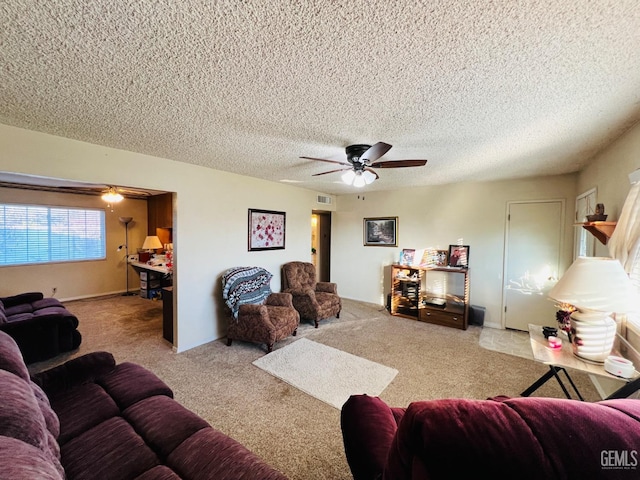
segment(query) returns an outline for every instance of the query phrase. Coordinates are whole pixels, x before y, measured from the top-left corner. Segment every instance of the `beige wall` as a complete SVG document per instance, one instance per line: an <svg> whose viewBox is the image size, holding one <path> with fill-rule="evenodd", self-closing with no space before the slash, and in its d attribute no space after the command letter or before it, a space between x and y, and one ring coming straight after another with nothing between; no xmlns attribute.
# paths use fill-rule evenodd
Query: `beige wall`
<svg viewBox="0 0 640 480"><path fill-rule="evenodd" d="M636 124L634 127L598 155L594 159L578 176L578 193L584 192L592 188L597 188L597 202L605 204L605 211L608 215L607 221L616 221L619 217L625 200L630 188L628 174L640 168L640 124ZM609 256L607 248L596 241L596 256Z"/></svg>
<svg viewBox="0 0 640 480"><path fill-rule="evenodd" d="M175 238L178 311L177 349L181 351L223 336L226 328L226 318L221 308L220 275L227 268L238 265L261 265L274 273L273 290L280 290L280 265L291 260L310 260L311 228L311 210L327 208L316 203L317 192L136 153L113 149L16 128L0 125L0 170L105 184L142 187L176 192L174 234ZM574 199L578 193L597 185L599 201L604 202L611 219L616 219L628 189L627 173L640 167L640 127L636 127L600 155L582 174L500 182L474 183L415 188L394 192L374 192L340 196L334 206L331 273L343 297L383 304L389 289L388 266L397 260L402 248L446 247L460 241L470 245L471 302L487 308L485 322L487 326L501 327L502 279L506 207L509 201L538 200L565 198L567 210L563 255L564 267L569 264L572 256ZM267 252L247 252L247 208L287 211L287 249ZM364 247L362 243L363 217L399 216L398 248ZM20 278L20 274L1 267L2 291L7 278ZM54 285L46 278L37 282L47 294ZM60 276L59 272L42 270L37 277ZM122 281L123 275L115 266L113 274L116 283ZM67 296L60 288L71 288L57 284L60 297ZM121 225L110 223L113 230L122 232ZM85 272L73 276L72 281L89 274ZM19 280L26 285L31 279L24 277Z"/></svg>
<svg viewBox="0 0 640 480"><path fill-rule="evenodd" d="M51 295L53 287L57 288L56 297L63 300L123 292L126 288L125 266L125 250L117 251L118 246L125 244L124 225L117 219L121 216L130 216L134 218L129 227L129 240L130 250L134 253L144 240L147 228L147 202L143 200L135 200L125 199L114 207L112 212L98 196L63 194L4 188L0 188L0 203L30 204L105 209L106 249L106 259L97 261L68 262L6 267L0 267L0 297L28 291L39 291L47 295ZM139 276L130 268L129 275L129 285L132 290L139 287Z"/></svg>
<svg viewBox="0 0 640 480"><path fill-rule="evenodd" d="M220 275L229 267L241 265L260 265L274 273L272 289L280 290L280 265L291 260L310 260L311 228L311 211L319 207L316 201L317 192L146 155L109 148L17 128L0 125L0 171L14 172L97 183L139 187L176 192L174 219L174 246L176 250L176 285L178 327L173 340L179 352L224 336L227 320L221 307ZM286 250L247 252L247 208L259 208L286 212ZM0 269L4 281L4 270Z"/></svg>
<svg viewBox="0 0 640 480"><path fill-rule="evenodd" d="M332 280L338 283L340 293L345 296L384 305L390 288L389 265L397 261L402 248L432 248L447 249L450 244L462 243L470 246L470 288L471 304L486 307L485 325L501 328L502 321L503 264L507 202L514 201L564 199L568 211L565 217L571 217L575 195L575 174L531 179L498 182L468 183L406 189L400 191L372 192L338 197L338 210L334 218L332 256ZM398 248L363 246L363 217L398 216ZM573 231L568 221L565 229L563 255L564 267L571 262Z"/></svg>

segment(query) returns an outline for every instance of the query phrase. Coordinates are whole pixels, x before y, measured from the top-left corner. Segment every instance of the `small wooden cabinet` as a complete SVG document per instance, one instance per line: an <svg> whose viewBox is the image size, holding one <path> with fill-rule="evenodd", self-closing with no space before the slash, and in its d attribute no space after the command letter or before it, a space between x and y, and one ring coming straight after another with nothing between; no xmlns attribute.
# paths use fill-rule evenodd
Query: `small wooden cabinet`
<svg viewBox="0 0 640 480"><path fill-rule="evenodd" d="M153 196L147 198L148 228L148 235L153 235L158 236L162 244L173 243L173 237L172 231L173 225L173 197L172 193L167 193Z"/></svg>
<svg viewBox="0 0 640 480"><path fill-rule="evenodd" d="M391 266L391 297L390 314L435 324L466 330L468 326L469 302L469 269L448 267L424 267L397 265Z"/></svg>

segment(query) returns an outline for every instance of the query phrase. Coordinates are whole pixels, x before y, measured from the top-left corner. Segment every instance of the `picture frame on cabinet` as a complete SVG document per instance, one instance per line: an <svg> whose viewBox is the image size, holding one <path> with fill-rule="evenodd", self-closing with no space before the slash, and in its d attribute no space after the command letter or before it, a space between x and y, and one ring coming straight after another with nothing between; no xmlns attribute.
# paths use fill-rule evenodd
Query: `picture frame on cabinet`
<svg viewBox="0 0 640 480"><path fill-rule="evenodd" d="M373 218L363 218L363 242L364 246L376 246L397 247L397 237L398 217L377 217Z"/></svg>
<svg viewBox="0 0 640 480"><path fill-rule="evenodd" d="M273 211L269 210L248 209L248 251L256 251L285 249L286 217L286 212Z"/></svg>
<svg viewBox="0 0 640 480"><path fill-rule="evenodd" d="M449 245L448 266L451 267L464 268L468 268L469 262L469 245Z"/></svg>

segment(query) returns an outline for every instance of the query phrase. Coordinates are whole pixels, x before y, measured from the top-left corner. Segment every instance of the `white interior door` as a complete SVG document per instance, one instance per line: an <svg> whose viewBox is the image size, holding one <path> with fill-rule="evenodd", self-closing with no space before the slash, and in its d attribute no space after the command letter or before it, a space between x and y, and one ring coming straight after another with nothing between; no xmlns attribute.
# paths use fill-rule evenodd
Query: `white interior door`
<svg viewBox="0 0 640 480"><path fill-rule="evenodd" d="M504 311L506 328L528 331L528 323L556 326L555 313L556 309L552 301L548 299L547 293L557 281L562 240L564 200L534 202L513 202L508 205L507 228L507 242L505 268L505 277Z"/></svg>

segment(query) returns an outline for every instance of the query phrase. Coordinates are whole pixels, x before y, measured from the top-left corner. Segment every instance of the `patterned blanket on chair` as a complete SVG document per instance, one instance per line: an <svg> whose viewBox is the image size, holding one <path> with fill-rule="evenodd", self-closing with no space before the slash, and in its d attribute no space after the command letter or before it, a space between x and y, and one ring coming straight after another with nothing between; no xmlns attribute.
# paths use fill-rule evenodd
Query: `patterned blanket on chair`
<svg viewBox="0 0 640 480"><path fill-rule="evenodd" d="M223 298L230 309L235 319L237 319L240 305L247 304L262 304L272 292L270 287L271 273L260 267L235 267L226 271L222 276L223 292Z"/></svg>

